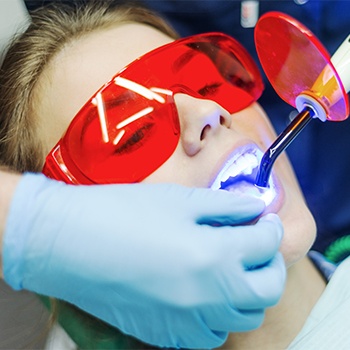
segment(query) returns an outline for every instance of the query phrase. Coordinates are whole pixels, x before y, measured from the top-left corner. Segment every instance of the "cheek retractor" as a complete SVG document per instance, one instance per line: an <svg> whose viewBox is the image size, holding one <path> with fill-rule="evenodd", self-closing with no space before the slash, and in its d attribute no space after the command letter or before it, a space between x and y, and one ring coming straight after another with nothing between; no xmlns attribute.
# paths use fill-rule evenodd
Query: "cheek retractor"
<svg viewBox="0 0 350 350"><path fill-rule="evenodd" d="M280 12L270 12L261 17L257 24L255 31L255 40L258 56L265 73L275 91L285 101L297 109L299 113L281 134L277 138L264 154L260 163L255 183L257 187L263 190L267 188L273 164L278 157L299 134L312 119L317 118L323 121L343 121L349 116L349 105L347 93L350 89L350 34L331 58L324 47L312 33L304 26L293 18Z"/></svg>

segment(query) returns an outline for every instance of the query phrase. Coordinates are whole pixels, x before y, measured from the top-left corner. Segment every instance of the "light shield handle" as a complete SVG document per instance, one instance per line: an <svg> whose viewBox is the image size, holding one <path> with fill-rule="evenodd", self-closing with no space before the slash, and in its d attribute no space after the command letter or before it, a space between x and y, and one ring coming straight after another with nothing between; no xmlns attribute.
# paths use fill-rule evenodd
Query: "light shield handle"
<svg viewBox="0 0 350 350"><path fill-rule="evenodd" d="M350 89L350 33L348 36L333 55L331 59L331 61L335 68L343 84L344 88L347 93L349 93Z"/></svg>
<svg viewBox="0 0 350 350"><path fill-rule="evenodd" d="M343 102L347 100L346 92L347 94L350 89L350 34L340 46L322 71L309 91L305 91L296 97L295 104L299 112L303 111L307 107L312 108L315 112L315 117L318 117L321 121L332 120L333 116L328 113L331 108L335 111L342 110Z"/></svg>

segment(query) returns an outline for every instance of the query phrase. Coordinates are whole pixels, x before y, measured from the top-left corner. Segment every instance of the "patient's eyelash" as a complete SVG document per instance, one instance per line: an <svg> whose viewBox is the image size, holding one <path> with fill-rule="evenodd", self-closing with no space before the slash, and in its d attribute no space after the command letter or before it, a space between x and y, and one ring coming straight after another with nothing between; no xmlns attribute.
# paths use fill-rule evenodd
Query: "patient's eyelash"
<svg viewBox="0 0 350 350"><path fill-rule="evenodd" d="M137 149L142 146L142 145L149 133L149 131L152 127L154 123L147 123L140 128L138 129L129 136L122 137L121 142L118 143L117 147L114 152L115 154L128 153L133 151Z"/></svg>
<svg viewBox="0 0 350 350"><path fill-rule="evenodd" d="M220 87L221 87L222 83L218 82L216 82L214 83L208 84L206 85L202 88L198 90L198 93L203 96L206 96L215 95Z"/></svg>

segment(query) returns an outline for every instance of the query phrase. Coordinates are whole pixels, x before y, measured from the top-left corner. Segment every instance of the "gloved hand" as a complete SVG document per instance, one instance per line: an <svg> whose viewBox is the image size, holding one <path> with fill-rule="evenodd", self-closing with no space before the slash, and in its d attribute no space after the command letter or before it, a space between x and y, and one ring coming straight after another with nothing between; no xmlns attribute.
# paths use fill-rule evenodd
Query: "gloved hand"
<svg viewBox="0 0 350 350"><path fill-rule="evenodd" d="M254 329L262 323L265 308L276 304L282 294L285 278L284 262L278 250L282 234L282 226L277 216L272 214L262 218L255 225L218 227L218 224L237 225L251 220L264 210L263 201L246 197L237 198L228 192L186 188L178 185L158 184L71 186L47 179L42 175L26 174L20 182L11 205L4 238L3 263L5 281L15 289L25 289L65 300L117 327L122 331L151 344L170 347L205 348L216 347L223 343L229 331L244 331Z"/></svg>

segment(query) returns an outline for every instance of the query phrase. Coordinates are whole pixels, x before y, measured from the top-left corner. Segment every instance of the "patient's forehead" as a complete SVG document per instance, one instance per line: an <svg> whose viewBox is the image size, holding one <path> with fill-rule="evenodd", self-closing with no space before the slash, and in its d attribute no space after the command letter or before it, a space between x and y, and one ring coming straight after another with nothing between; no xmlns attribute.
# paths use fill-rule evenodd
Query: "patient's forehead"
<svg viewBox="0 0 350 350"><path fill-rule="evenodd" d="M106 82L121 69L140 56L153 49L172 41L168 36L153 28L142 24L128 23L119 26L90 33L66 45L54 58L40 78L36 95L37 106L36 111L40 134L44 137L45 150L49 151L60 138L74 116L91 96Z"/></svg>

